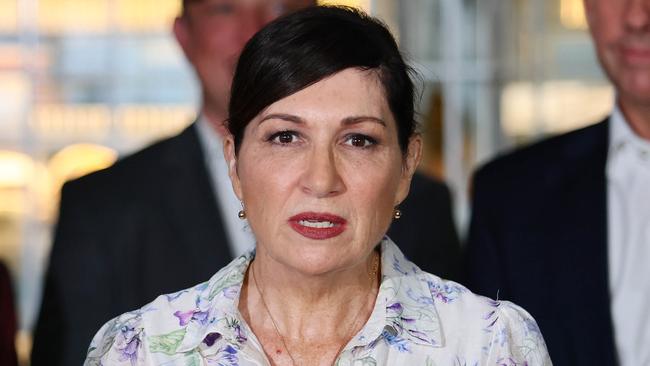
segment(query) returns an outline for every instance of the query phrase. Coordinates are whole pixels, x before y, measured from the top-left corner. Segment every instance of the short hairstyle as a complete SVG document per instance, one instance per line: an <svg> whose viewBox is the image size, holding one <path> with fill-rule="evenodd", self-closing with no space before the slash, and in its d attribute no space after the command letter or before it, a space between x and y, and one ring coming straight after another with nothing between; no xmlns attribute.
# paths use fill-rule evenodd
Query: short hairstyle
<svg viewBox="0 0 650 366"><path fill-rule="evenodd" d="M390 32L383 23L354 8L337 6L318 6L304 9L277 19L260 30L246 45L239 58L232 85L227 126L234 139L236 153L240 148L245 129L249 122L268 106L329 76L349 68L358 68L364 70L376 70L390 109L397 124L398 140L402 153L406 154L410 137L417 132L414 117L414 89L410 74L413 70L406 65Z"/></svg>

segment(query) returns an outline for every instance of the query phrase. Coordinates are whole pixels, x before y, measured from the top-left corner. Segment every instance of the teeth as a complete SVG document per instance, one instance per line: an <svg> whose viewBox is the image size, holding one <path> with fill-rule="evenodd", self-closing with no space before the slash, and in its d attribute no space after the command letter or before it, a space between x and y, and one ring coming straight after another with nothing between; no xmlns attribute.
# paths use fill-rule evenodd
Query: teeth
<svg viewBox="0 0 650 366"><path fill-rule="evenodd" d="M334 227L334 223L327 221L316 221L300 220L299 223L300 225L312 228L329 228Z"/></svg>

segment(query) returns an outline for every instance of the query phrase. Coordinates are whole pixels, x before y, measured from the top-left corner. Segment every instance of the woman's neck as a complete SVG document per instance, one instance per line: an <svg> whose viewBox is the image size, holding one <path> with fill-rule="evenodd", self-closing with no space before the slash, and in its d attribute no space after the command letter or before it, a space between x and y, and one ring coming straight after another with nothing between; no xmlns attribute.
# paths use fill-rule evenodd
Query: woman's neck
<svg viewBox="0 0 650 366"><path fill-rule="evenodd" d="M300 354L300 350L316 347L323 349L330 349L334 356L347 341L362 328L372 311L377 294L379 282L379 253L375 250L357 266L322 275L307 275L284 269L258 250L258 255L249 267L242 291L239 306L241 313L258 337L269 355L273 356L275 352L268 352L267 345L279 351L284 347L283 342L287 343L288 352Z"/></svg>

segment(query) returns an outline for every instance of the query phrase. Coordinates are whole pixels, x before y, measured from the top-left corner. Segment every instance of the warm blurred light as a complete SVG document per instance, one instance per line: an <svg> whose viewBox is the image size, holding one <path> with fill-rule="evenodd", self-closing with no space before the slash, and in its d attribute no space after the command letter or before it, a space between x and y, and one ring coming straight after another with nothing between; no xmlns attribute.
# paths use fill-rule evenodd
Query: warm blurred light
<svg viewBox="0 0 650 366"><path fill-rule="evenodd" d="M525 82L511 83L505 87L501 99L501 106L503 126L506 135L513 137L524 137L534 136L540 133L558 133L574 129L597 122L610 112L614 101L614 92L609 84L600 84L596 85L570 81L549 81L535 88L532 83Z"/></svg>
<svg viewBox="0 0 650 366"><path fill-rule="evenodd" d="M38 25L41 30L48 33L98 33L105 32L109 26L109 11L110 9L108 0L38 0Z"/></svg>
<svg viewBox="0 0 650 366"><path fill-rule="evenodd" d="M371 9L371 0L320 0L317 2L321 5L342 5L349 6L362 9L368 13Z"/></svg>
<svg viewBox="0 0 650 366"><path fill-rule="evenodd" d="M51 195L51 190L49 174L43 165L25 154L18 152L6 150L0 150L0 216L6 215L15 217L31 213L36 218L48 218L52 210L52 206L48 200ZM27 199L30 195L38 199ZM0 248L2 244L0 241Z"/></svg>
<svg viewBox="0 0 650 366"><path fill-rule="evenodd" d="M560 17L562 25L567 28L572 29L587 29L587 23L584 11L583 0L561 0L560 5ZM612 0L615 1L620 1L618 0Z"/></svg>
<svg viewBox="0 0 650 366"><path fill-rule="evenodd" d="M116 3L118 27L123 31L166 31L170 28L175 16L179 14L181 6L181 0L117 0Z"/></svg>
<svg viewBox="0 0 650 366"><path fill-rule="evenodd" d="M0 33L15 33L17 30L17 0L0 0Z"/></svg>
<svg viewBox="0 0 650 366"><path fill-rule="evenodd" d="M30 188L34 180L37 170L37 165L30 156L19 152L6 150L0 150L0 216L16 217L26 214L29 210L29 203L27 199L27 192ZM0 242L0 249L4 251L8 250L7 247L2 247Z"/></svg>
<svg viewBox="0 0 650 366"><path fill-rule="evenodd" d="M34 164L32 159L27 155L13 151L0 150L0 189L13 188L19 188L28 185L32 177L34 169Z"/></svg>
<svg viewBox="0 0 650 366"><path fill-rule="evenodd" d="M29 365L29 360L30 352L32 348L32 337L30 332L25 330L19 330L17 333L15 343L16 351L19 362L19 365Z"/></svg>
<svg viewBox="0 0 650 366"><path fill-rule="evenodd" d="M54 189L57 190L65 181L70 180L107 167L113 164L117 158L117 153L111 149L100 145L90 144L73 144L62 149L52 156L48 163L48 168L53 180Z"/></svg>
<svg viewBox="0 0 650 366"><path fill-rule="evenodd" d="M165 31L170 28L173 19L180 10L181 0L47 0L38 0L38 23L41 30L50 33L61 33L65 32L82 33L104 33L113 28L128 32L139 31L147 31L156 32Z"/></svg>
<svg viewBox="0 0 650 366"><path fill-rule="evenodd" d="M42 104L34 107L32 122L32 127L42 138L49 139L98 139L106 137L110 131L111 116L109 108L104 105L75 105L53 104Z"/></svg>

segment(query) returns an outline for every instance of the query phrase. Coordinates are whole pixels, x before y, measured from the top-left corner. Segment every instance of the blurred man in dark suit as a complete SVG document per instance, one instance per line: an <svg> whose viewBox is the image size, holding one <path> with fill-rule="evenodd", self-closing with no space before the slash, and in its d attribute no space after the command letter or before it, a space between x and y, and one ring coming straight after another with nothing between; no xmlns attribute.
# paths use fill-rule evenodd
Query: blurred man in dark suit
<svg viewBox="0 0 650 366"><path fill-rule="evenodd" d="M616 104L612 113L606 120L589 127L547 140L494 160L475 174L473 210L468 246L468 283L471 289L486 295L514 301L528 310L537 320L546 341L554 365L650 365L650 202L650 0L585 0L586 13L599 60L616 90Z"/></svg>
<svg viewBox="0 0 650 366"><path fill-rule="evenodd" d="M172 292L209 279L219 269L254 245L254 239L237 214L241 207L232 190L221 146L232 74L238 55L246 41L267 22L279 15L314 4L314 0L184 0L183 13L174 23L174 35L201 82L203 99L200 116L193 124L178 135L155 144L121 160L111 167L65 184L62 190L60 214L50 261L32 355L32 365L81 365L91 338L101 325L112 317L150 302L159 294ZM414 243L413 248L405 248L405 253L421 263L425 270L442 275L455 275L458 269L459 247L452 220L449 192L444 185L419 175L414 180L411 196L401 208L405 216L392 228L399 242Z"/></svg>

